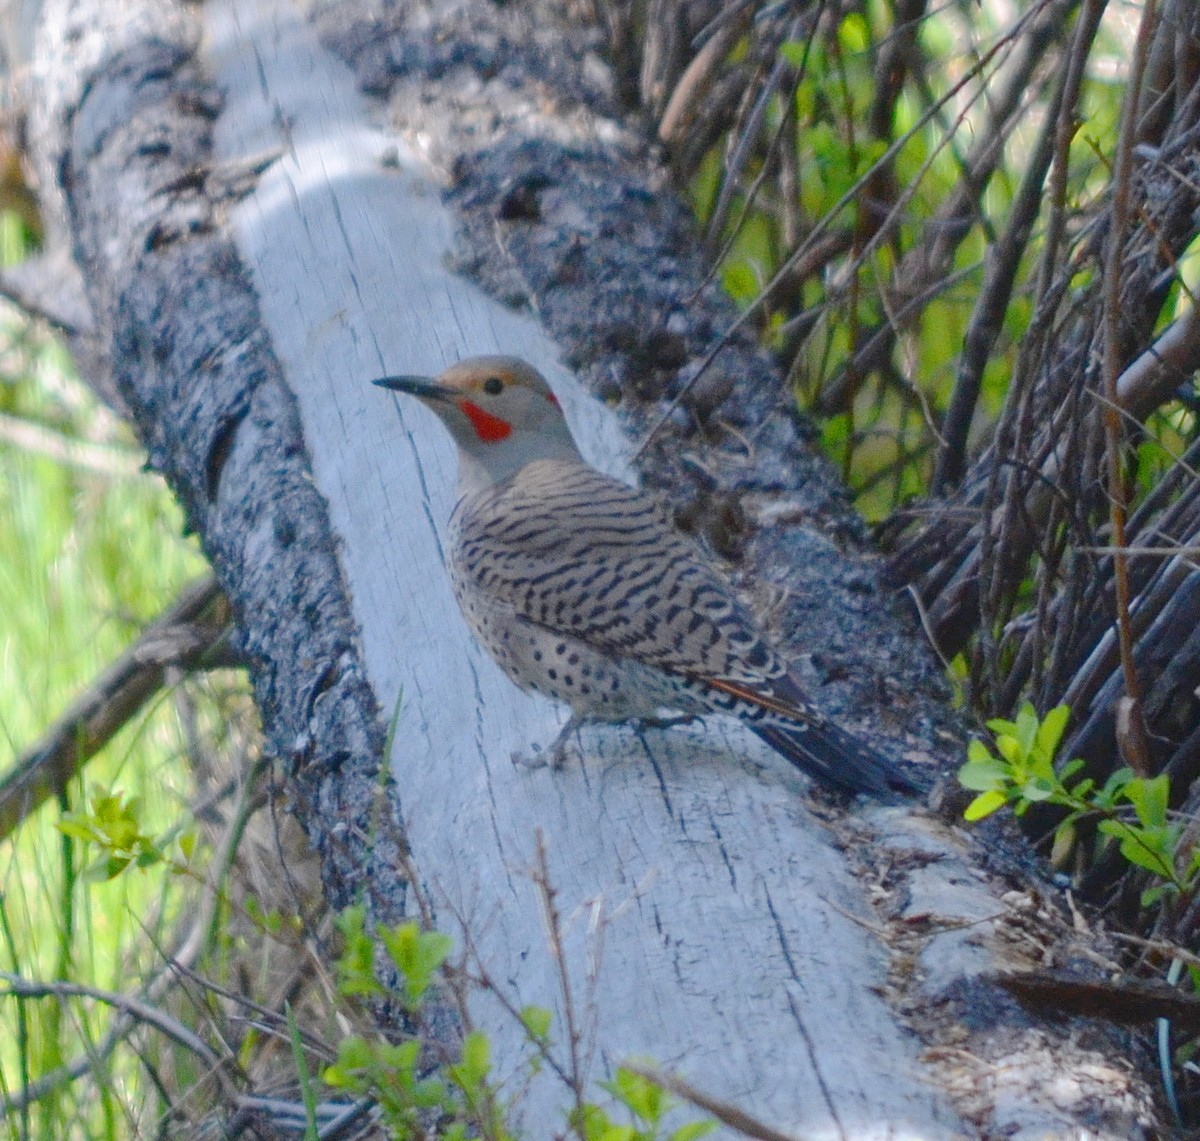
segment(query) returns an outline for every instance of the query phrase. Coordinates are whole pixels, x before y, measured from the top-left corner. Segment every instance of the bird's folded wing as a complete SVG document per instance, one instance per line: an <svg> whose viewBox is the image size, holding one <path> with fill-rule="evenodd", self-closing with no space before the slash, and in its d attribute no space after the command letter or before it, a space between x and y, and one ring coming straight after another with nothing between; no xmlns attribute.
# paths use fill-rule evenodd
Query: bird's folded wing
<svg viewBox="0 0 1200 1141"><path fill-rule="evenodd" d="M527 466L514 479L487 492L487 499L463 503L456 514L457 574L470 577L483 594L537 625L579 639L614 656L629 657L674 673L726 685L750 700L779 705L779 713L813 717L784 662L759 633L731 590L692 543L673 528L667 509L659 499L579 464L540 460Z"/></svg>

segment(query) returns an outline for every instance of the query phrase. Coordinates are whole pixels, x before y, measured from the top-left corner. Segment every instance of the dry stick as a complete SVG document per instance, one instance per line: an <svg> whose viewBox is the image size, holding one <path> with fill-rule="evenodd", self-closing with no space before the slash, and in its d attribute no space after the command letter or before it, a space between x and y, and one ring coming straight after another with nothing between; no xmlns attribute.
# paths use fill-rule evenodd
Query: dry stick
<svg viewBox="0 0 1200 1141"><path fill-rule="evenodd" d="M137 475L143 468L144 454L132 448L124 448L78 439L26 418L0 413L0 442L4 442L31 454L45 456L59 464L105 476L128 477Z"/></svg>
<svg viewBox="0 0 1200 1141"><path fill-rule="evenodd" d="M64 1064L13 1094L6 1100L0 1100L0 1121L10 1114L18 1112L63 1086L84 1076L100 1061L110 1056L116 1048L140 1024L131 1012L122 1011L117 1016L102 1040L76 1059ZM156 1003L178 983L179 975L192 976L190 964L198 958L205 943L205 935L209 926L209 910L203 907L189 925L189 932L163 968L148 983L139 1002L146 1004ZM220 849L226 859L232 860L234 852L233 846L225 842Z"/></svg>
<svg viewBox="0 0 1200 1141"><path fill-rule="evenodd" d="M969 213L980 226L986 241L995 242L996 234L980 202L986 183L1003 157L1004 146L1034 101L1030 87L1048 48L1057 38L1056 31L1078 0L1056 0L1044 10L1050 13L1043 22L1035 22L1014 46L1015 62L1004 61L1009 74L996 73L996 91L989 86L987 116L967 154L959 156L956 148L951 149L960 177L935 209L925 227L933 237L928 249L919 245L907 251L894 273L900 293L917 290L931 267L949 266L954 252L970 229L960 222ZM914 69L913 80L923 101L932 103L935 97L924 72ZM942 131L949 131L952 124L943 122Z"/></svg>
<svg viewBox="0 0 1200 1141"><path fill-rule="evenodd" d="M562 939L561 919L555 900L557 893L551 881L543 831L539 828L535 832L535 866L532 879L539 891L550 948L558 970L560 987L564 1004L564 1015L567 1024L571 1085L578 1111L582 1112L586 1095L584 1065L580 1051L583 1035L577 1023L569 971Z"/></svg>
<svg viewBox="0 0 1200 1141"><path fill-rule="evenodd" d="M27 998L53 994L64 998L70 993L93 997L115 1007L120 1012L104 1039L84 1055L54 1070L0 1102L0 1121L88 1073L98 1061L109 1056L119 1043L138 1025L151 1024L211 1062L215 1074L228 1093L234 1093L219 1058L201 1039L152 1005L155 997L165 992L175 982L172 972L166 969L152 982L147 999L134 999L128 996L64 983L38 983L0 972L0 978L10 984L10 995ZM182 1030L182 1036L172 1031ZM74 987L72 992L63 988Z"/></svg>
<svg viewBox="0 0 1200 1141"><path fill-rule="evenodd" d="M1055 158L1051 169L1049 201L1050 207L1039 270L1034 317L1023 341L1014 375L1014 385L1021 391L1020 378L1033 367L1042 343L1065 290L1063 284L1056 284L1056 268L1065 225L1065 207L1069 162L1069 148L1076 129L1074 114L1091 44L1105 7L1105 0L1086 0L1067 61L1067 78L1058 121ZM962 582L964 575L977 578L979 561L984 561L980 541L986 547L989 540L985 533L980 540L973 541L966 559L975 569L967 569L963 559L944 558L935 591L940 594L948 582ZM982 510L983 519L991 519L994 514L1000 465L993 463ZM1004 434L1019 406L1010 398L991 449L993 456L1000 455ZM948 619L933 612L946 608L931 606L931 621L940 634L944 632ZM928 543L928 535L923 533L918 542L908 547L914 557ZM957 611L963 591L955 591L950 618ZM913 579L918 571L913 567L904 577ZM953 569L955 560L960 564L958 571Z"/></svg>
<svg viewBox="0 0 1200 1141"><path fill-rule="evenodd" d="M0 971L0 980L7 984L9 995L26 999L52 997L83 997L92 998L132 1016L136 1021L153 1026L180 1045L194 1053L207 1065L217 1072L222 1071L222 1059L197 1035L177 1020L153 1005L120 993L69 982L43 982Z"/></svg>
<svg viewBox="0 0 1200 1141"><path fill-rule="evenodd" d="M687 66L674 88L660 119L657 133L660 140L669 146L679 143L707 92L712 86L714 74L744 29L740 23L731 22L713 35Z"/></svg>
<svg viewBox="0 0 1200 1141"><path fill-rule="evenodd" d="M910 59L916 43L918 25L926 15L928 0L898 0L894 7L893 24L891 31L880 46L873 82L873 99L867 115L868 130L875 139L884 140L893 128L896 107L910 72Z"/></svg>
<svg viewBox="0 0 1200 1141"><path fill-rule="evenodd" d="M949 267L954 254L973 228L960 222L968 210L983 229L985 239L992 238L991 225L978 202L1011 134L1018 127L1025 112L1015 106L1016 99L1008 97L1026 89L1015 81L988 107L989 119L980 133L982 142L970 154L960 157L954 145L954 128L946 127L948 141L961 175L956 187L923 225L924 239L906 251L892 274L891 289L878 291L885 309L890 303L889 297L905 298L901 312L912 315L910 323L923 311L925 305L951 288L960 279L976 271L977 265L955 270ZM864 344L859 345L843 370L842 378L829 385L822 394L818 410L824 412L846 409L852 401L845 378L856 372L863 373L882 367L876 362L891 353L900 330L890 312ZM1030 51L1022 69L1030 71L1041 56ZM931 425L932 435L942 442L941 432Z"/></svg>
<svg viewBox="0 0 1200 1141"><path fill-rule="evenodd" d="M961 480L969 430L979 398L985 365L1001 330L1021 259L1026 249L1040 208L1045 179L1054 151L1055 126L1066 85L1065 81L1056 89L1043 127L1011 212L1009 222L1001 241L990 250L985 269L985 279L967 326L956 379L945 418L931 486L932 495L941 495Z"/></svg>
<svg viewBox="0 0 1200 1141"><path fill-rule="evenodd" d="M0 777L0 840L8 836L25 818L49 798L58 794L88 761L161 689L168 666L186 668L198 665L217 647L229 626L228 606L211 574L186 588L169 610L145 629L136 642L111 665L36 746L26 752L12 769Z"/></svg>
<svg viewBox="0 0 1200 1141"><path fill-rule="evenodd" d="M713 241L722 231L742 172L749 160L751 145L761 128L771 101L792 65L780 51L757 96L749 109L725 166L724 176L718 198L706 227L708 239ZM772 146L779 140L782 128L781 124L775 131ZM765 162L754 191L770 166ZM748 213L748 206L743 209L738 229ZM799 19L792 24L792 30L799 30Z"/></svg>
<svg viewBox="0 0 1200 1141"><path fill-rule="evenodd" d="M723 1124L747 1137L753 1138L757 1141L803 1141L798 1135L783 1133L760 1121L733 1104L716 1098L696 1088L679 1076L633 1062L625 1062L625 1068L715 1117Z"/></svg>
<svg viewBox="0 0 1200 1141"><path fill-rule="evenodd" d="M701 47L724 27L756 4L758 0L733 0L732 4L728 3L699 30L693 38L691 45L695 48Z"/></svg>
<svg viewBox="0 0 1200 1141"><path fill-rule="evenodd" d="M1162 333L1157 341L1127 367L1118 384L1121 414L1141 421L1160 404L1171 397L1181 378L1200 367L1200 312L1189 310ZM932 591L926 586L923 594L946 597L947 585L978 575L981 556L977 539L966 555L946 556L939 565L949 568ZM1038 461L1039 487L1056 480L1066 458L1066 445L1060 440ZM1000 527L1001 517L994 503L986 502L982 509L962 514L964 520L983 518L977 525L980 533ZM930 604L930 621L941 636L947 619L943 606ZM1035 522L1043 517L1040 498L1035 498L1028 507ZM993 479L998 477L1002 464L993 463ZM1056 440L1063 434L1056 429L1049 435ZM1035 316L1034 326L1042 325L1041 317ZM1001 442L997 441L992 450L998 451ZM1104 399L1099 394L1091 393L1095 399ZM1047 302L1045 309L1051 309L1055 306Z"/></svg>
<svg viewBox="0 0 1200 1141"><path fill-rule="evenodd" d="M783 247L790 250L799 242L802 222L799 152L800 131L796 99L788 99L781 118L780 129L783 137L780 149L778 183L781 204L779 217Z"/></svg>
<svg viewBox="0 0 1200 1141"><path fill-rule="evenodd" d="M1097 640L1086 658L1078 665L1063 695L1063 701L1074 709L1086 709L1092 702L1097 692L1108 682L1119 655L1119 648L1113 649L1117 634L1110 625L1108 630ZM1137 637L1147 631L1166 609L1179 590L1192 575L1192 565L1188 559L1177 555L1164 563L1141 593L1136 611L1132 616L1133 633Z"/></svg>
<svg viewBox="0 0 1200 1141"><path fill-rule="evenodd" d="M1074 108L1091 44L1096 34L1104 8L1103 0L1088 0L1077 26L1075 39L1068 63L1068 95L1058 119L1057 152L1051 178L1050 208L1037 290L1039 314L1045 313L1045 320L1036 316L1033 328L1040 329L1052 316L1062 292L1062 284L1054 285L1058 252L1065 229L1066 210L1065 206L1069 148L1078 126L1074 116ZM1171 364L1171 359L1186 343L1186 338L1177 341L1174 335L1182 330L1174 326L1138 362L1144 371L1144 383L1139 384L1138 368L1131 366L1121 378L1122 399L1126 408L1145 409L1139 415L1147 414L1159 401L1154 392L1161 387L1161 364ZM1051 676L1060 676L1064 667L1061 656L1071 641L1067 631L1067 623L1059 621L1055 641L1055 648L1050 670ZM1046 305L1046 299L1053 296L1055 305ZM1009 686L1019 680L1013 675ZM1144 396L1138 389L1146 389ZM1040 638L1040 629L1034 635Z"/></svg>
<svg viewBox="0 0 1200 1141"><path fill-rule="evenodd" d="M854 235L854 253L845 267L839 268L835 283L828 291L823 318L843 294L857 291L859 271L904 220L906 208L915 196L927 173L943 149L949 150L963 170L967 161L957 158L956 137L974 104L986 95L986 85L982 85L944 131L938 143L889 208L888 213L870 229L858 228ZM852 406L852 370L858 366L861 352L857 350L843 368L838 383L829 385L821 394L817 405L818 411L844 410ZM1014 49L1026 21L1021 21L1017 29L1001 40L979 61L972 74L980 73L999 53L1003 53L996 64L996 73ZM903 258L893 278L896 283L895 292L917 292L921 287L921 277L912 270L915 254L910 250ZM964 174L963 182L972 186L985 180L989 159L998 160L1001 148L988 141L976 156L974 168ZM901 145L934 118L939 118L948 100L944 97L929 106L917 124L898 141ZM894 144L866 173L858 185L868 192L878 172L889 168L896 149ZM926 235L949 221L940 208L925 226ZM933 255L947 260L958 242L944 252ZM944 245L935 238L927 246L935 250ZM1037 13L1051 6L1051 0L1046 0ZM882 331L890 336L894 332L885 324ZM852 344L857 341L857 332L851 329ZM890 339L879 351L890 351ZM1004 131L1006 119L994 131ZM840 201L826 217L841 208ZM928 249L922 245L922 256L928 255ZM930 262L923 276L929 277ZM947 201L959 202L953 194ZM1014 117L1008 128L1016 127Z"/></svg>
<svg viewBox="0 0 1200 1141"><path fill-rule="evenodd" d="M731 228L729 236L713 258L711 266L703 279L690 296L695 299L710 284L735 244L752 210L770 168L770 157L778 150L783 154L788 152L790 145L783 145L790 121L794 127L796 120L796 95L807 73L810 50L820 24L826 0L819 0L812 22L813 29L805 44L805 49L791 87L788 102L789 114L782 115L779 124L768 143L761 168L746 194L738 218ZM793 25L788 38L794 40L801 24L798 19ZM796 165L796 153L793 148L790 155L791 165ZM711 236L713 231L710 223L709 231Z"/></svg>
<svg viewBox="0 0 1200 1141"><path fill-rule="evenodd" d="M1114 545L1118 550L1113 557L1116 598L1116 619L1126 694L1132 703L1128 735L1120 742L1135 773L1144 777L1150 775L1148 742L1142 708L1142 693L1134 659L1129 607L1130 597L1125 530L1127 510L1122 457L1123 436L1118 388L1122 356L1120 338L1121 269L1126 238L1132 212L1130 204L1133 144L1137 119L1137 103L1144 76L1151 37L1156 24L1157 0L1147 0L1138 32L1115 156L1113 200L1104 283L1104 370L1107 404L1102 413L1107 441L1110 514Z"/></svg>
<svg viewBox="0 0 1200 1141"><path fill-rule="evenodd" d="M996 41L947 92L925 109L916 123L890 145L874 164L861 176L815 225L804 246L793 254L768 287L768 292L780 276L805 258L809 249L832 224L832 219L856 199L874 177L876 171L889 165L903 147L932 121L974 80L989 70L995 62L996 70L1005 62L1027 26L1048 7L1052 6L1053 0L1044 0L1024 14L1010 32ZM954 153L954 138L974 105L987 95L984 83L959 112L951 125L909 180L908 184L878 228L851 263L838 273L842 281L850 280L904 218L904 211L931 167L945 148Z"/></svg>
<svg viewBox="0 0 1200 1141"><path fill-rule="evenodd" d="M807 73L809 54L824 12L825 0L820 0L815 13L809 20L812 26L783 114L767 146L761 168L747 193L737 220L724 244L713 260L712 266L696 293L708 285L731 250L751 211L770 168L770 159L778 150L781 164L780 192L784 202L784 247L793 248L799 240L799 227L797 150L799 139L795 95ZM815 250L806 242L810 255L791 265L791 273L801 282L828 260L844 251L854 240L852 236L831 235L832 243L825 241ZM909 28L917 19L905 20L883 39L881 47L883 53L878 70L884 70L883 55L904 56L911 34ZM863 186L891 165L886 155L863 176ZM872 117L883 116L882 107L893 107L900 94L898 85L890 97L872 109ZM778 274L756 303L773 295L782 278ZM796 41L801 22L798 18L787 36L789 41ZM789 132L796 135L796 145L781 145ZM882 133L874 132L879 139L884 137Z"/></svg>

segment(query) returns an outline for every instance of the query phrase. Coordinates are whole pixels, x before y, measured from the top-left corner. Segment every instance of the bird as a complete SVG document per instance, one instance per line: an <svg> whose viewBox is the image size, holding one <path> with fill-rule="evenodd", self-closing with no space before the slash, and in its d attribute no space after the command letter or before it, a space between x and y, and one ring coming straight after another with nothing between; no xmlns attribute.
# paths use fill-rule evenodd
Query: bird
<svg viewBox="0 0 1200 1141"><path fill-rule="evenodd" d="M583 725L598 723L672 724L659 714L670 710L682 721L711 714L731 714L798 768L833 790L887 797L915 790L895 765L866 743L837 726L812 705L782 654L759 629L729 584L695 543L675 528L667 505L656 495L604 474L583 460L552 387L534 367L516 356L484 355L460 360L436 376L391 375L371 383L415 398L436 414L458 447L458 500L450 518L447 564L456 600L475 638L516 685L567 705L572 713L549 752L559 762L571 736Z"/></svg>

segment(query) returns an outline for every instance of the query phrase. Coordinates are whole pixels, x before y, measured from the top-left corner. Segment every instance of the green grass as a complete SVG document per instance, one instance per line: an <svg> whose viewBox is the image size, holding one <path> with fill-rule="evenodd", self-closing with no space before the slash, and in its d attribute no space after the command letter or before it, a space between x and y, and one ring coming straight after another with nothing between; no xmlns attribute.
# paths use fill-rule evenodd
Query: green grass
<svg viewBox="0 0 1200 1141"><path fill-rule="evenodd" d="M202 572L204 564L194 544L181 539L182 517L161 480L140 470L141 456L129 431L73 377L67 355L47 335L10 310L0 314L0 660L0 771L7 770L186 583ZM143 928L164 936L190 884L161 868L130 872L108 882L89 882L79 872L90 858L55 828L62 808L49 802L0 848L0 968L33 979L66 979L126 991L155 958ZM191 787L182 729L170 695L163 695L125 728L83 771L83 786L103 785L141 799L141 825L147 833L160 834L184 817ZM112 1013L92 1002L25 1001L22 1021L15 999L0 996L0 1098L14 1095L22 1085L75 1058L103 1035ZM0 1123L0 1137L86 1138L134 1136L146 1092L140 1067L126 1053L98 1076L73 1083L28 1111ZM11 224L0 221L0 257L13 257ZM68 796L74 810L87 806L78 780Z"/></svg>

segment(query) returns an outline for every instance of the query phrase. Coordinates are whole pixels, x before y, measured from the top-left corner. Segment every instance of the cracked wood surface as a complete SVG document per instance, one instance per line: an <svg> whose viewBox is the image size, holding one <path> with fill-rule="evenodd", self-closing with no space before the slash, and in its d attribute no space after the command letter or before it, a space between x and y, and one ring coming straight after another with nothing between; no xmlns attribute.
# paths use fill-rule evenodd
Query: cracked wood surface
<svg viewBox="0 0 1200 1141"><path fill-rule="evenodd" d="M745 732L721 725L641 736L622 730L594 730L581 736L582 755L561 772L515 766L509 756L553 737L559 718L550 706L519 694L468 638L443 572L440 535L453 503L453 453L429 413L382 396L366 382L387 372L434 372L458 356L497 350L524 355L548 370L592 462L621 474L626 443L604 411L575 387L537 327L446 271L452 225L415 156L403 154L394 170L382 164L392 142L376 131L348 72L326 57L290 4L210 4L206 58L229 100L216 130L219 156L234 161L281 146L286 153L232 215L240 251L252 268L264 318L300 406L317 487L326 497L360 628L367 667L384 704L401 701L392 761L413 856L447 930L465 920L480 960L518 1007L531 1003L555 1008L557 1036L563 1035L562 1001L531 874L538 829L545 837L579 1018L593 1020L599 1069L645 1054L770 1121L813 1135L891 1135L897 1127L927 1136L946 1134L951 1117L919 1077L918 1046L872 989L883 982L884 955L855 917L867 914L844 861L797 793L797 781ZM499 1073L515 1065L520 1048L511 1017L482 998L475 1015L497 1043ZM534 1133L555 1120L566 1092L543 1081L523 1107ZM886 1080L872 1059L888 1058Z"/></svg>

